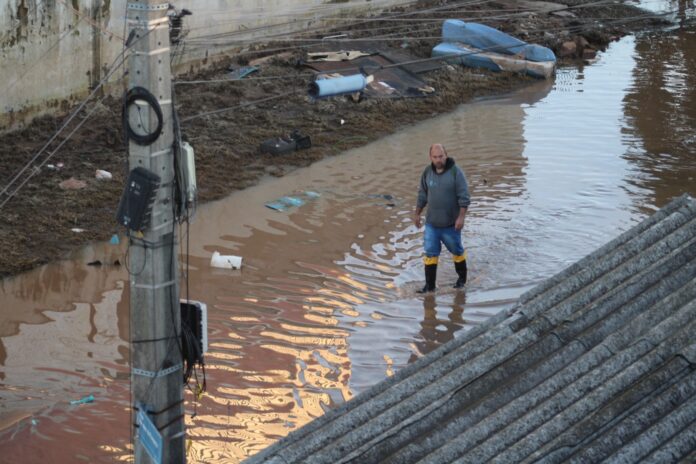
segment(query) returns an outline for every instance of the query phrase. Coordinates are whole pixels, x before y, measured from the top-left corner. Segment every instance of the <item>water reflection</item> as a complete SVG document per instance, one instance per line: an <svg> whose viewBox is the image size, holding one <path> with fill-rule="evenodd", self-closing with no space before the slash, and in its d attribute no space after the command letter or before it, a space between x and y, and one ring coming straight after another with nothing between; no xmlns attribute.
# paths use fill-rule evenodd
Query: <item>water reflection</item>
<svg viewBox="0 0 696 464"><path fill-rule="evenodd" d="M629 181L643 189L650 197L645 203L661 207L674 197L686 192L696 195L696 110L696 25L669 32L645 34L636 39L635 54L634 80L624 99L628 152L624 156L638 167Z"/></svg>
<svg viewBox="0 0 696 464"><path fill-rule="evenodd" d="M77 451L85 447L86 433L98 423L102 433L89 440L92 447L104 446L122 456L128 439L127 412L124 401L128 399L128 307L124 281L125 271L113 265L114 261L123 259L123 248L101 244L80 250L73 260L55 263L17 277L3 280L0 284L0 347L0 448L3 456L25 456L24 462L40 462L51 459L61 462L74 462ZM79 399L92 394L98 407L70 405L70 401ZM114 454L99 451L102 457L114 458ZM103 266L87 266L99 259Z"/></svg>
<svg viewBox="0 0 696 464"><path fill-rule="evenodd" d="M419 334L419 338L415 343L417 350L412 356L409 362L414 361L417 357L422 356L428 353L438 346L447 342L453 339L455 332L459 331L466 323L463 316L466 299L466 294L463 292L456 292L451 310L449 310L446 318L438 318L438 314L437 307L434 295L426 295L423 300L423 318L420 323L421 327Z"/></svg>
<svg viewBox="0 0 696 464"><path fill-rule="evenodd" d="M0 318L0 378L13 387L11 391L4 394L0 403L0 417L14 415L13 411L24 409L37 410L56 403L47 393L57 381L61 384L61 391L73 386L76 391L85 379L105 375L115 378L114 366L125 367L127 351L126 345L127 331L122 333L118 319L127 316L127 308L119 305L123 292L125 274L109 263L122 259L123 249L103 245L83 249L74 260L48 265L30 273L0 281L1 309ZM86 264L98 259L105 265L91 267ZM0 420L0 429L9 424ZM27 403L27 397L34 398Z"/></svg>

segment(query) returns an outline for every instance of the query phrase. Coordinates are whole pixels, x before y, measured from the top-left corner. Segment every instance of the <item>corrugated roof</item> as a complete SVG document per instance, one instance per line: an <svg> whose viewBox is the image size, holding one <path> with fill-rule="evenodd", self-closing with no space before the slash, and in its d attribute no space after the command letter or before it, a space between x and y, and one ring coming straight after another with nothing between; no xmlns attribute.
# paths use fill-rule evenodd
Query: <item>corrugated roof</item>
<svg viewBox="0 0 696 464"><path fill-rule="evenodd" d="M246 464L337 463L419 463L472 462L524 463L657 462L696 462L696 200L684 195L627 232L539 286L524 294L514 307L425 356L369 390L296 431L249 460Z"/></svg>

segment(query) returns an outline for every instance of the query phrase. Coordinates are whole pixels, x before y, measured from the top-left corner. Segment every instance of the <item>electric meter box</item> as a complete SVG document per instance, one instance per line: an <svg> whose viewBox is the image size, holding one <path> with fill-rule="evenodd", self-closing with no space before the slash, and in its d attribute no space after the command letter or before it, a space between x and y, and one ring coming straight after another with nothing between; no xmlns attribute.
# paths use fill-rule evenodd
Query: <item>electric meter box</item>
<svg viewBox="0 0 696 464"><path fill-rule="evenodd" d="M183 142L181 147L183 175L185 184L186 199L190 205L195 202L197 195L196 171L195 167L194 150L189 143Z"/></svg>
<svg viewBox="0 0 696 464"><path fill-rule="evenodd" d="M154 202L161 182L161 178L152 172L142 167L137 167L131 171L128 177L126 187L121 197L117 214L117 220L121 225L125 226L134 231L141 231L148 227L151 217L152 207Z"/></svg>
<svg viewBox="0 0 696 464"><path fill-rule="evenodd" d="M201 302L192 300L180 300L181 316L181 322L189 327L195 336L200 348L201 358L195 361L202 362L202 355L208 351L207 305Z"/></svg>

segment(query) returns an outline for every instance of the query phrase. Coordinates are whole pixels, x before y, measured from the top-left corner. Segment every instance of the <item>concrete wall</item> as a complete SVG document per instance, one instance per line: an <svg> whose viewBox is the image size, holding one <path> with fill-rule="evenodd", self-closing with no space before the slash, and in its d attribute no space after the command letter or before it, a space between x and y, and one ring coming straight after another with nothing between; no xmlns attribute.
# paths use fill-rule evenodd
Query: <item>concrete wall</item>
<svg viewBox="0 0 696 464"><path fill-rule="evenodd" d="M122 50L126 0L0 0L0 127L0 131L20 125L37 115L64 111L87 94L92 86L99 82ZM371 10L376 12L386 7L414 2L407 0L179 0L174 6L191 10L194 14L185 18L189 31L176 62L177 69L190 69L223 52L241 48L276 35L324 26L331 23L326 18L350 15ZM123 75L120 70L115 77Z"/></svg>

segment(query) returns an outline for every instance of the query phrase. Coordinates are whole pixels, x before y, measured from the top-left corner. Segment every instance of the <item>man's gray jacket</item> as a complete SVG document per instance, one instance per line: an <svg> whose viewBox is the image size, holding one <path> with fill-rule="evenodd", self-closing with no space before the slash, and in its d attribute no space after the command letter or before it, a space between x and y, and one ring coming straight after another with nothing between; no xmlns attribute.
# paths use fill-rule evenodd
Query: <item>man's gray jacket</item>
<svg viewBox="0 0 696 464"><path fill-rule="evenodd" d="M468 207L470 203L470 197L466 178L461 169L457 166L452 158L447 158L444 171L438 174L432 164L426 167L421 177L420 185L417 202L417 207L421 209L428 205L426 216L426 223L436 227L449 227L454 225L458 216L461 207Z"/></svg>

